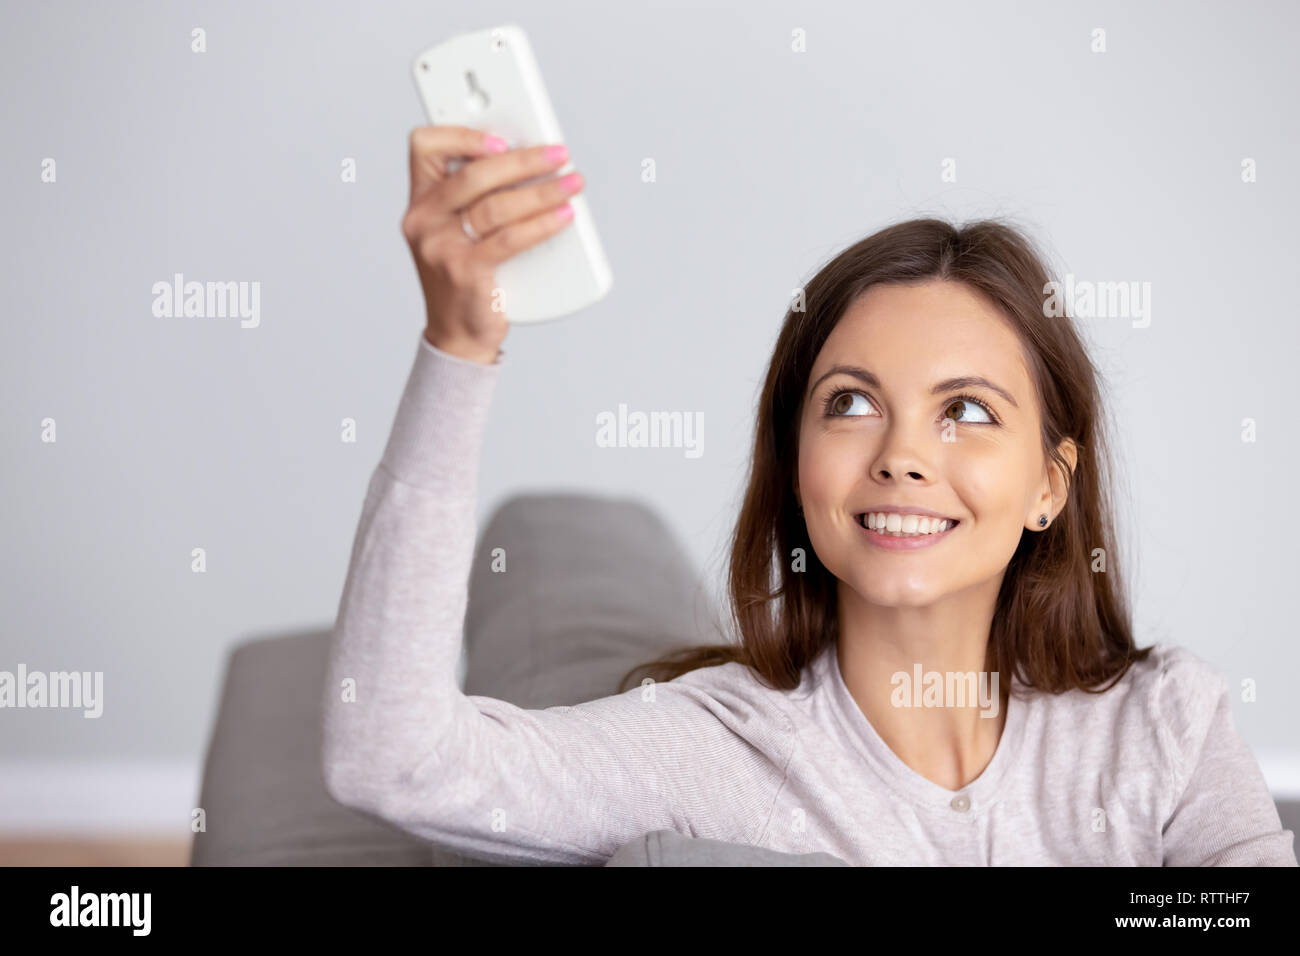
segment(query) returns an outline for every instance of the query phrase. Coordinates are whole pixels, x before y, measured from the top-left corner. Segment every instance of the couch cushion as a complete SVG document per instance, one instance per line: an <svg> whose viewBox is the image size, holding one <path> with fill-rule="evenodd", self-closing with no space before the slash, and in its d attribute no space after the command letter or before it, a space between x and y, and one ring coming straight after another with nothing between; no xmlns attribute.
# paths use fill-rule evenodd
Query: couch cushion
<svg viewBox="0 0 1300 956"><path fill-rule="evenodd" d="M470 578L466 626L466 694L495 697L529 709L575 704L613 694L626 670L675 647L723 640L715 630L714 604L683 551L659 517L639 501L574 494L516 495L499 506L481 533ZM493 551L503 549L506 571L492 571Z"/></svg>

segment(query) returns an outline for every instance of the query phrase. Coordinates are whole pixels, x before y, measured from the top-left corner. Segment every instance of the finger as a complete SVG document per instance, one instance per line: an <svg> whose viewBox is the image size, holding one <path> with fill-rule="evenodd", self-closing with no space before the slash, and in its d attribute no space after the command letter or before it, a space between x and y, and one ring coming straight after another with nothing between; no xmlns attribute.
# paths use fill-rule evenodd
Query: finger
<svg viewBox="0 0 1300 956"><path fill-rule="evenodd" d="M450 175L446 164L453 158L477 158L502 152L508 147L504 141L479 130L468 127L451 125L441 126L424 125L413 128L409 136L409 154L412 204L434 184Z"/></svg>
<svg viewBox="0 0 1300 956"><path fill-rule="evenodd" d="M475 244L473 254L475 259L493 268L505 260L524 250L540 243L567 227L573 221L572 206L567 205L546 210L536 215L498 230L491 236ZM562 214L566 209L568 213L567 218Z"/></svg>
<svg viewBox="0 0 1300 956"><path fill-rule="evenodd" d="M509 196L514 193L529 190L532 186L519 186L517 190L502 187L546 175L568 160L566 155L548 154L549 146L519 148L498 156L485 157L467 165L431 188L408 208L403 217L403 234L409 239L439 229L448 221L456 217L456 212L488 201L496 195ZM495 220L495 227L479 212L479 219L470 222L481 235L520 216L512 214ZM562 195L549 205L556 205L564 200ZM494 208L488 215L500 215ZM485 228L479 229L480 221Z"/></svg>
<svg viewBox="0 0 1300 956"><path fill-rule="evenodd" d="M574 172L536 185L497 191L477 201L465 210L465 215L474 231L481 237L486 237L507 226L561 205L583 188L584 180L580 173Z"/></svg>
<svg viewBox="0 0 1300 956"><path fill-rule="evenodd" d="M493 191L553 172L568 161L567 149L561 145L541 145L511 150L502 154L490 156L467 164L449 177L439 186L438 195L449 211L463 209Z"/></svg>

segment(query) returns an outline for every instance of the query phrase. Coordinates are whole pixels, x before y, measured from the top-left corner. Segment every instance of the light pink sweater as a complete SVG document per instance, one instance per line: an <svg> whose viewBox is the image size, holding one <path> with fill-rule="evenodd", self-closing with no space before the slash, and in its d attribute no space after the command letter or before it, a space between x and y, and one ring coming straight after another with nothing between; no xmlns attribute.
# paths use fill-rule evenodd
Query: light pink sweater
<svg viewBox="0 0 1300 956"><path fill-rule="evenodd" d="M437 350L422 337L386 450L367 490L334 632L325 694L323 760L327 786L335 799L429 841L494 861L603 864L621 845L657 828L795 853L825 851L860 865L1297 865L1292 831L1284 830L1257 763L1235 729L1227 685L1204 661L1178 646L1160 645L1106 694L1041 694L1016 683L997 753L976 780L952 792L911 771L883 742L845 688L833 646L815 660L794 692L768 690L739 663L696 670L676 680L577 705L526 711L502 700L462 694L456 676L476 531L476 477L483 434L501 365L465 361Z"/></svg>

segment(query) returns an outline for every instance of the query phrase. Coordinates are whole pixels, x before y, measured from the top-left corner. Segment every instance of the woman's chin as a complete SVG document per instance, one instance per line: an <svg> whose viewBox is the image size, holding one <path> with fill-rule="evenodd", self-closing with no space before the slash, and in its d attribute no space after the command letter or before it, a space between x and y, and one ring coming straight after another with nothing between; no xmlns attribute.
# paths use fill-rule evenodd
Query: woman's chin
<svg viewBox="0 0 1300 956"><path fill-rule="evenodd" d="M855 589L863 602L877 607L925 607L938 602L946 593L945 589L932 582L903 581L893 582L876 577Z"/></svg>

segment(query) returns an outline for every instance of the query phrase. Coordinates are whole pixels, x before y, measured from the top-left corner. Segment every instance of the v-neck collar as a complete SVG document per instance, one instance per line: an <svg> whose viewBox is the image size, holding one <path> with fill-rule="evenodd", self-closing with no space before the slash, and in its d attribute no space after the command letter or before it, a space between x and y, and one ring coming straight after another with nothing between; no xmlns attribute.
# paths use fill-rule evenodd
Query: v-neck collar
<svg viewBox="0 0 1300 956"><path fill-rule="evenodd" d="M994 756L976 779L957 791L948 790L918 773L901 760L880 737L848 690L839 667L837 645L832 641L821 657L822 680L829 689L832 704L848 735L873 769L889 784L914 803L954 816L954 809L965 819L978 815L997 800L999 786L1017 760L1021 748L1027 701L1016 697L1018 682L1013 678L1011 692L1008 697L1006 718Z"/></svg>

